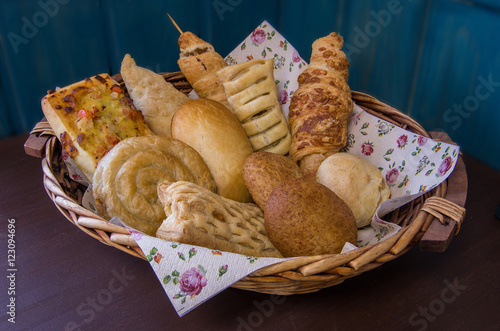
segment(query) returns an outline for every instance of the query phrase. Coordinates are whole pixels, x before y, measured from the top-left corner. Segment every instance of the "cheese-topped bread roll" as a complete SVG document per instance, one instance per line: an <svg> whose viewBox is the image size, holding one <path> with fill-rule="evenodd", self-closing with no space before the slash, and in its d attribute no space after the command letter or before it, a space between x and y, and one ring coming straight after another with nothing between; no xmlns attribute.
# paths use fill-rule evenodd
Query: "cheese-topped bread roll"
<svg viewBox="0 0 500 331"><path fill-rule="evenodd" d="M273 60L256 59L226 67L218 71L217 74L223 85L225 93L232 110L240 121L252 145L254 151L265 151L284 155L288 153L291 141L291 136L286 119L278 99L278 95L273 72Z"/></svg>
<svg viewBox="0 0 500 331"><path fill-rule="evenodd" d="M154 134L147 125L141 112L134 107L131 99L127 97L117 82L107 74L99 74L58 90L45 96L41 102L42 109L45 116L65 150L72 158L88 179L92 181L93 174L98 163L106 153L122 140L126 138Z"/></svg>
<svg viewBox="0 0 500 331"><path fill-rule="evenodd" d="M347 142L347 122L353 108L350 88L348 84L348 71L349 63L342 49L343 39L338 33L332 33L327 36L317 39L312 45L311 61L309 65L298 77L299 88L295 91L291 99L289 115L289 123L292 133L292 142L290 148L290 155L300 166L302 172L306 177L314 178L318 167L325 158L339 151Z"/></svg>
<svg viewBox="0 0 500 331"><path fill-rule="evenodd" d="M178 140L164 136L146 136L126 139L122 141L111 150L100 162L94 174L93 181L93 195L98 212L107 218L116 216L129 225L153 237L165 216L163 207L157 196L157 187L159 183L166 181L175 181L180 180L193 182L215 192L216 187L209 170L201 157L193 148Z"/></svg>
<svg viewBox="0 0 500 331"><path fill-rule="evenodd" d="M172 116L179 106L191 99L178 90L161 76L150 70L136 65L134 59L127 53L122 61L121 70L121 75L135 107L140 110L144 116L146 122L153 132L158 135L171 136L170 129Z"/></svg>

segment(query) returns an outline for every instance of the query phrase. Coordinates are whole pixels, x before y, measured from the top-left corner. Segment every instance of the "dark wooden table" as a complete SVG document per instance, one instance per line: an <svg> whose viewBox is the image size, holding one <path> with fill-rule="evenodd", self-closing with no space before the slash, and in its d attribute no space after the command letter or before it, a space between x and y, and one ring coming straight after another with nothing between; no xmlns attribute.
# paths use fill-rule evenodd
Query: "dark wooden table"
<svg viewBox="0 0 500 331"><path fill-rule="evenodd" d="M101 243L82 232L61 214L47 195L42 184L41 160L24 154L23 146L28 135L0 140L0 183L0 208L1 218L0 233L1 287L0 292L1 330L99 330L149 330L166 329L189 330L374 330L500 330L500 253L500 220L493 216L500 203L500 173L471 158L464 156L469 182L466 219L460 232L445 253L422 252L417 246L399 258L371 271L347 280L341 284L315 293L282 297L229 288L180 319L175 312L148 263ZM15 220L15 272L8 271L8 220ZM15 298L15 325L9 322L11 308L11 298Z"/></svg>

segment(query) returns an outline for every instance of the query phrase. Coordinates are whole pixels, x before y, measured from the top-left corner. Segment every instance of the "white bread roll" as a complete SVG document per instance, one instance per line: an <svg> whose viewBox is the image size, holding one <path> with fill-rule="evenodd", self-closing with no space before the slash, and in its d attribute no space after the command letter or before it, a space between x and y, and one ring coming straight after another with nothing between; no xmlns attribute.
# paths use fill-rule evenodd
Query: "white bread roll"
<svg viewBox="0 0 500 331"><path fill-rule="evenodd" d="M351 209L355 217L358 228L363 227L371 223L372 218L379 205L390 197L390 191L382 174L378 168L370 162L358 156L347 153L337 153L326 158L320 165L316 174L316 180L320 183L326 186L339 196Z"/></svg>
<svg viewBox="0 0 500 331"><path fill-rule="evenodd" d="M252 147L244 130L237 118L229 109L217 101L202 98L188 101L178 108L173 117L171 131L173 137L186 143L195 149L201 155L208 167L216 183L218 190L218 194L226 198L241 202L252 202L251 198L243 180L242 173L244 161L253 151Z"/></svg>

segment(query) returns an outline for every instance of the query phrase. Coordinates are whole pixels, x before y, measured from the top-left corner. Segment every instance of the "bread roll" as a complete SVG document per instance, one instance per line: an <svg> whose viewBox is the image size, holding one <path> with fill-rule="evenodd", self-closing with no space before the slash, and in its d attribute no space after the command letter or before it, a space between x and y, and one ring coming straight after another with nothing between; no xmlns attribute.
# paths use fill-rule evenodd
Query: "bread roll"
<svg viewBox="0 0 500 331"><path fill-rule="evenodd" d="M137 66L133 58L127 53L122 61L121 70L121 75L127 88L129 94L133 101L134 105L137 109L141 110L146 122L153 132L158 135L171 136L170 129L172 116L179 106L191 99L178 90L161 76L150 70Z"/></svg>
<svg viewBox="0 0 500 331"><path fill-rule="evenodd" d="M316 180L330 189L338 195L351 209L356 220L358 228L364 227L370 223L374 214L381 203L390 197L390 191L380 170L372 163L358 156L347 153L339 153L330 156L321 163L316 174Z"/></svg>
<svg viewBox="0 0 500 331"><path fill-rule="evenodd" d="M172 136L186 143L198 151L205 161L217 185L218 193L224 197L241 202L250 202L251 198L242 178L242 170L244 161L253 151L250 143L241 125L233 113L227 108L218 102L207 99L194 99L183 104L175 113L172 122Z"/></svg>
<svg viewBox="0 0 500 331"><path fill-rule="evenodd" d="M264 210L266 232L269 238L276 248L286 257L332 254L339 254L346 242L356 245L357 241L357 229L354 217L350 209L333 191L313 180L300 178L285 181L274 189L270 195Z"/></svg>
<svg viewBox="0 0 500 331"><path fill-rule="evenodd" d="M263 211L269 196L276 186L289 179L302 177L299 168L293 160L285 156L269 152L255 152L246 159L243 168L243 180L248 189L251 196L256 203Z"/></svg>

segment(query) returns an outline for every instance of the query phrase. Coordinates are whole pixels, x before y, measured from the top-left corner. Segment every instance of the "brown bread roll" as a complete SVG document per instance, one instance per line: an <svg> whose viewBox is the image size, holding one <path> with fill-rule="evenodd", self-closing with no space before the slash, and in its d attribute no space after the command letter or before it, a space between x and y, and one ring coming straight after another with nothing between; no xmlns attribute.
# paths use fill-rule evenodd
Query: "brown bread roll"
<svg viewBox="0 0 500 331"><path fill-rule="evenodd" d="M207 99L194 99L185 103L178 108L173 117L171 131L173 137L186 143L192 147L201 155L208 167L217 185L218 193L224 197L241 202L251 202L251 198L242 178L242 170L244 161L253 151L252 147L244 130L236 117L229 109L218 102Z"/></svg>
<svg viewBox="0 0 500 331"><path fill-rule="evenodd" d="M288 157L274 153L261 151L254 153L247 158L243 166L243 180L248 189L251 196L256 204L263 210L267 201L269 196L276 186L289 179L302 177L299 168L295 162Z"/></svg>
<svg viewBox="0 0 500 331"><path fill-rule="evenodd" d="M357 241L357 231L356 222L350 208L335 193L323 185L313 180L298 178L285 181L274 189L271 193L264 210L266 232L269 238L276 248L286 257L332 254L339 254L346 242L356 245Z"/></svg>

